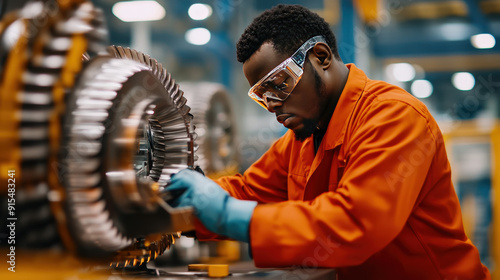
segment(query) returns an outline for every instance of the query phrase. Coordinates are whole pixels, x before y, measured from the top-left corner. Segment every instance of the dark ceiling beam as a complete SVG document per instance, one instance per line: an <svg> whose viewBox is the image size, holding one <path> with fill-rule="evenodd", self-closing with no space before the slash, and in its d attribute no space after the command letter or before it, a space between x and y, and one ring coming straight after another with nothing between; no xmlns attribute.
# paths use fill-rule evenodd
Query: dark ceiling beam
<svg viewBox="0 0 500 280"><path fill-rule="evenodd" d="M473 47L468 39L459 41L448 41L430 42L423 39L422 42L401 42L396 44L380 43L374 45L374 52L376 56L381 58L398 57L419 57L433 55L461 55L484 54L492 54L500 52L499 43L494 48L486 50L478 50Z"/></svg>
<svg viewBox="0 0 500 280"><path fill-rule="evenodd" d="M434 0L392 0L393 6L396 7L400 7L394 17L400 22L415 20L432 20L449 17L463 17L467 16L467 5L461 0L442 0L438 1Z"/></svg>
<svg viewBox="0 0 500 280"><path fill-rule="evenodd" d="M470 42L470 37L478 33L479 29L476 25L472 25L467 19L441 19L443 20L421 21L416 21L401 23L392 23L374 34L367 33L376 56L381 58L398 57L417 57L433 55L464 55L485 54L500 53L500 44L497 44L494 48L486 50L475 49ZM490 17L488 24L492 33L496 38L500 38L500 20L494 19Z"/></svg>
<svg viewBox="0 0 500 280"><path fill-rule="evenodd" d="M471 72L474 71L478 72L483 71L492 72L492 70L500 71L498 61L500 61L500 54L494 54L459 55L439 55L420 57L393 57L382 60L384 65L403 62L418 65L424 69L425 73L440 72L448 73L458 71L467 71Z"/></svg>

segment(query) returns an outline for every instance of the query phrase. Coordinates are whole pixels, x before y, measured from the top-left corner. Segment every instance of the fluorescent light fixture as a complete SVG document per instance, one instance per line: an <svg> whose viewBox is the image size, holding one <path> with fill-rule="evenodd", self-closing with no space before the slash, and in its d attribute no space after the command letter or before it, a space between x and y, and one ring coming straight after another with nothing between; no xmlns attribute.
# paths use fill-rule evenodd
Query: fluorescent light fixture
<svg viewBox="0 0 500 280"><path fill-rule="evenodd" d="M473 75L471 73L467 72L458 72L452 75L452 83L456 89L463 91L468 91L472 89L474 87L475 83L475 79Z"/></svg>
<svg viewBox="0 0 500 280"><path fill-rule="evenodd" d="M162 20L165 16L165 10L158 2L154 1L124 1L115 3L112 8L112 12L116 17L125 22L151 21Z"/></svg>
<svg viewBox="0 0 500 280"><path fill-rule="evenodd" d="M411 80L415 78L416 73L415 69L411 64L405 63L394 63L396 64L391 64L387 66L387 72L398 81L402 82L406 82Z"/></svg>
<svg viewBox="0 0 500 280"><path fill-rule="evenodd" d="M433 87L431 82L427 80L423 79L419 80L415 80L411 85L411 92L415 97L423 99L428 97L432 95L433 91Z"/></svg>
<svg viewBox="0 0 500 280"><path fill-rule="evenodd" d="M490 49L494 47L496 43L495 37L493 35L486 33L482 33L484 34L478 34L471 36L470 41L471 39L471 43L475 48L480 49Z"/></svg>
<svg viewBox="0 0 500 280"><path fill-rule="evenodd" d="M206 4L203 4L198 3L191 5L188 11L188 14L192 20L203 20L211 16L212 12L212 9L210 5Z"/></svg>
<svg viewBox="0 0 500 280"><path fill-rule="evenodd" d="M210 40L211 36L211 34L209 30L205 28L195 28L188 30L185 34L185 38L188 43L195 45L203 45L207 44Z"/></svg>
<svg viewBox="0 0 500 280"><path fill-rule="evenodd" d="M469 32L470 26L470 24L466 23L443 23L438 27L439 35L441 36L445 39L449 41L454 41L465 40L469 38L470 30Z"/></svg>

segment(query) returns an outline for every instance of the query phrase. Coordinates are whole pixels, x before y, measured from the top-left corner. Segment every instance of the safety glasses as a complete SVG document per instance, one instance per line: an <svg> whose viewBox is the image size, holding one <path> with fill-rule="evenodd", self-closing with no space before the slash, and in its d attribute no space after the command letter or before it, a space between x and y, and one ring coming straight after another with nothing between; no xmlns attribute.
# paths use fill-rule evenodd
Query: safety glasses
<svg viewBox="0 0 500 280"><path fill-rule="evenodd" d="M326 40L322 35L313 37L307 41L291 56L277 66L253 86L249 90L248 95L261 106L266 109L268 108L268 100L284 101L291 93L302 77L304 64L306 58L307 52L319 42L326 43Z"/></svg>

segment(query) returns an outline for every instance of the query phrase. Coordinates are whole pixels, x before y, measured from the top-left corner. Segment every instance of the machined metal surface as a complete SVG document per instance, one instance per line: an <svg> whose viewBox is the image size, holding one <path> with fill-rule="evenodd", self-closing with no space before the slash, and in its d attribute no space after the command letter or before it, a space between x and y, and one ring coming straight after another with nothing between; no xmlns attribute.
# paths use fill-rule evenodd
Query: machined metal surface
<svg viewBox="0 0 500 280"><path fill-rule="evenodd" d="M191 229L192 209L170 209L161 199L159 195L172 173L191 166L193 154L190 150L192 138L176 103L170 98L165 87L151 72L149 67L133 60L114 58L107 56L98 56L90 61L81 74L79 82L74 91L74 96L69 105L64 128L68 131L64 148L67 152L62 158L63 166L67 166L67 171L63 176L68 195L67 206L70 217L68 221L72 234L80 245L79 250L85 255L110 253L128 248L135 248L140 240L134 238L156 233L172 234L177 231ZM130 258L115 262L117 266L132 265L134 253L130 253ZM166 248L170 245L164 243L167 239L157 240L158 248ZM156 249L150 258L162 253ZM137 261L143 255L134 257ZM163 174L169 178L162 180Z"/></svg>
<svg viewBox="0 0 500 280"><path fill-rule="evenodd" d="M149 123L150 128L149 133L153 138L151 144L153 161L149 177L163 186L167 184L171 175L189 166L193 167L197 158L194 153L197 148L195 141L197 137L194 130L193 121L193 117L189 113L190 107L186 106L187 101L183 92L167 70L159 62L148 55L136 50L119 46L109 46L107 49L112 56L131 60L138 62L148 67L153 75L159 80L165 89L169 98L174 102L176 108L172 108L160 111L154 118L150 118ZM187 162L182 161L186 152L194 156ZM193 146L185 148L186 139ZM183 136L187 131L187 138ZM161 169L158 166L163 165Z"/></svg>
<svg viewBox="0 0 500 280"><path fill-rule="evenodd" d="M21 197L33 197L34 190L44 190L36 198L26 201L20 200L17 214L20 221L29 221L36 217L36 222L22 225L18 230L19 240L19 247L38 248L61 246L59 229L64 228L60 219L65 214L57 205L58 201L51 199L62 195L50 195L60 191L57 156L60 144L61 118L64 112L64 100L66 93L73 85L74 78L82 65L78 52L100 52L106 44L107 33L101 24L103 14L88 1L53 1L29 1L24 7L5 16L2 20L2 27L0 31L1 87L1 109L2 115L0 128L2 136L0 141L6 150L6 157L0 160L3 166L16 171L18 177L16 194ZM92 35L97 30L104 30L104 35L98 38Z"/></svg>
<svg viewBox="0 0 500 280"><path fill-rule="evenodd" d="M46 162L50 160L50 155L56 152L52 147L56 147L59 136L49 132L58 131L60 111L65 92L69 88L73 86L73 78L80 67L81 62L74 53L82 52L88 52L96 53L103 50L107 39L107 33L103 25L103 13L89 2L85 1L75 1L63 6L60 1L33 1L27 3L21 10L14 12L3 20L6 27L1 36L3 62L7 62L2 69L4 79L8 79L7 72L15 72L17 77L3 94L7 94L8 89L13 89L17 92L13 101L17 104L13 110L18 110L14 114L19 115L19 126L21 131L32 131L37 133L20 133L17 140L21 155L19 164L22 178L26 183L35 184L47 180L48 171ZM31 173L32 166L38 166L46 171Z"/></svg>

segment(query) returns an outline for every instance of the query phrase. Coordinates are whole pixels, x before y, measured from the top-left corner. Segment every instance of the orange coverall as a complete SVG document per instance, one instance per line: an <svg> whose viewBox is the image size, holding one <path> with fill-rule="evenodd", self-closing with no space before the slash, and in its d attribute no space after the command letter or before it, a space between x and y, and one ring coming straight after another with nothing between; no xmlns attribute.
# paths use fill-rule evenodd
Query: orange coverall
<svg viewBox="0 0 500 280"><path fill-rule="evenodd" d="M291 130L274 143L270 149L242 175L224 177L216 181L233 196L241 199L258 201L250 223L250 243L256 267L336 267L340 279L491 279L488 270L480 261L478 251L464 233L459 203L451 179L451 172L440 130L424 104L402 89L384 82L371 80L353 64L348 64L350 71L347 82L316 155L315 156L312 136L303 142L296 141ZM211 236L200 228L199 237Z"/></svg>

